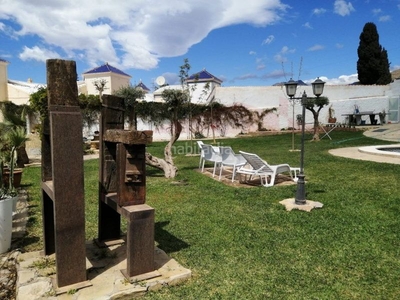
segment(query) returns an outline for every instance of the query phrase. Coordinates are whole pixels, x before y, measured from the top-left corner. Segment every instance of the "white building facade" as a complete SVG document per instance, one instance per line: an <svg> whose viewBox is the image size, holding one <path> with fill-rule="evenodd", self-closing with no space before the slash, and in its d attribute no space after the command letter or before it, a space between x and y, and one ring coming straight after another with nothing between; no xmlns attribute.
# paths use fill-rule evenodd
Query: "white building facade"
<svg viewBox="0 0 400 300"><path fill-rule="evenodd" d="M177 89L188 88L191 95L191 102L205 104L215 101L227 106L235 104L240 104L251 110L262 111L266 109L274 110L266 115L263 120L263 127L268 130L277 131L298 126L296 120L292 117L301 114L301 105L297 102L293 105L286 95L284 86L222 87L222 81L204 69L188 78L187 85L164 86L151 93L146 94L145 101L163 101L161 95L164 89ZM319 119L320 123L326 123L328 118L328 108L331 107L334 111L338 122L343 123L347 121L345 115L353 113L356 106L361 112L370 111L376 113L385 111L387 115L386 122L398 123L400 106L400 80L396 80L391 84L382 86L374 85L369 86L359 85L325 85L323 96L328 97L330 104L321 110ZM95 82L101 81L106 82L102 94L111 94L123 86L129 86L131 76L106 63L83 74L83 81L77 81L79 93L99 95L99 91L96 89ZM27 104L29 100L29 95L45 84L36 84L30 81L24 82L9 80L7 76L7 68L8 62L0 59L0 100L8 100L18 104ZM168 124L163 128L157 130L150 124L139 121L138 130L154 130L154 140L169 140ZM220 132L216 131L217 136L233 137L242 132L257 131L257 123L242 129L231 128ZM298 98L305 91L309 96L313 96L312 86L298 86ZM190 138L186 123L181 139ZM306 123L313 123L313 118L309 111L306 115ZM369 117L365 115L367 125L369 121Z"/></svg>

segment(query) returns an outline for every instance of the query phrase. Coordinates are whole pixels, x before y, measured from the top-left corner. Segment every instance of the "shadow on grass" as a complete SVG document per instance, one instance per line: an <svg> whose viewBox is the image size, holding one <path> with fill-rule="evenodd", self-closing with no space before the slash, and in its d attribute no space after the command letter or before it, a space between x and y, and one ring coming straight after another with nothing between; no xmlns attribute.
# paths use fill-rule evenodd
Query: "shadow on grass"
<svg viewBox="0 0 400 300"><path fill-rule="evenodd" d="M182 249L188 248L190 245L173 235L163 228L169 224L169 220L164 222L156 222L155 225L155 239L158 243L158 247L167 253L169 253L176 252Z"/></svg>
<svg viewBox="0 0 400 300"><path fill-rule="evenodd" d="M146 169L146 176L153 177L164 177L164 173L162 171L155 168L151 168L149 167L147 168Z"/></svg>
<svg viewBox="0 0 400 300"><path fill-rule="evenodd" d="M30 251L31 247L34 246L38 245L40 241L40 238L35 236L32 236L26 235L22 237L12 241L12 248L14 249L18 249L18 248L22 249L23 252L28 251Z"/></svg>
<svg viewBox="0 0 400 300"><path fill-rule="evenodd" d="M32 187L34 185L31 183L27 183L29 184L21 184L20 187L25 190L29 187Z"/></svg>

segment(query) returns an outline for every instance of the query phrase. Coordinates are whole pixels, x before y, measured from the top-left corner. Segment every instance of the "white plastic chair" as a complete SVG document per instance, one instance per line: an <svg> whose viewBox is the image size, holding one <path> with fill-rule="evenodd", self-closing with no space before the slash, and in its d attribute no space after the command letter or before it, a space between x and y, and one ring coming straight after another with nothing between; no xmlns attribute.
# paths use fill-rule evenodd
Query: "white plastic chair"
<svg viewBox="0 0 400 300"><path fill-rule="evenodd" d="M246 161L244 157L240 154L235 154L235 153L230 146L219 146L219 151L221 155L222 160L220 165L220 169L219 180L221 180L222 171L224 166L228 166L233 168L232 173L232 182L234 181L236 173L236 170L240 167L245 165Z"/></svg>
<svg viewBox="0 0 400 300"><path fill-rule="evenodd" d="M204 152L202 148L202 145L204 145L203 141L197 141L197 145L198 145L200 151L200 155L199 168L201 168L204 158Z"/></svg>
<svg viewBox="0 0 400 300"><path fill-rule="evenodd" d="M288 165L289 164L270 165L265 161L261 159L258 155L241 151L239 151L241 155L245 158L246 162L247 162L245 166L239 168L236 173L241 174L250 175L250 179L254 178L255 176L259 176L261 181L261 185L268 187L274 185L275 181L276 175L287 172L289 173L293 181L297 181L297 173L301 169L297 168L293 168ZM268 181L268 177L270 177L269 183ZM250 170L249 165L251 168Z"/></svg>
<svg viewBox="0 0 400 300"><path fill-rule="evenodd" d="M201 172L204 172L204 168L205 162L212 162L214 163L213 174L213 178L215 175L215 173L217 166L221 164L222 160L222 158L220 154L216 152L213 146L206 144L202 144L201 147L203 151L204 155L204 157L202 163L202 168Z"/></svg>

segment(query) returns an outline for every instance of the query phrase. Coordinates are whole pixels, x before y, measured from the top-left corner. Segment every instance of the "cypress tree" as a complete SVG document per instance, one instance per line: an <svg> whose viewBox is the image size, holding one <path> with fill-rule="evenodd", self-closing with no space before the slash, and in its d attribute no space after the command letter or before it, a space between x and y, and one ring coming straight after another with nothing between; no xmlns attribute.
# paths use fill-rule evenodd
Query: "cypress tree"
<svg viewBox="0 0 400 300"><path fill-rule="evenodd" d="M375 23L369 22L364 25L362 33L360 35L360 41L358 49L358 58L357 64L358 78L361 84L367 85L372 84L387 84L391 82L387 52L379 43L379 36Z"/></svg>
<svg viewBox="0 0 400 300"><path fill-rule="evenodd" d="M383 47L381 54L380 72L380 76L376 84L381 85L385 85L390 83L391 81L392 83L392 77L390 71L390 64L388 60L388 58L387 51Z"/></svg>

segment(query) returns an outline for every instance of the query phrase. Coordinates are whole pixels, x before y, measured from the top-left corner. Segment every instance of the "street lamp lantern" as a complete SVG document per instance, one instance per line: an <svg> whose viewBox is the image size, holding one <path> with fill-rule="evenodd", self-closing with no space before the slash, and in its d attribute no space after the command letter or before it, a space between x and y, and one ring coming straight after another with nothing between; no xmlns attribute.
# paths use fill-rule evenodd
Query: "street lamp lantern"
<svg viewBox="0 0 400 300"><path fill-rule="evenodd" d="M293 98L295 96L298 83L291 78L288 82L285 83L286 91L287 95L291 98Z"/></svg>
<svg viewBox="0 0 400 300"><path fill-rule="evenodd" d="M291 79L285 84L287 94L291 100L297 99L301 100L302 110L302 133L300 159L300 171L298 175L296 196L295 197L295 204L300 205L305 205L306 203L305 181L304 168L304 156L305 126L305 112L307 103L310 98L307 95L305 91L303 93L301 97L294 97L297 89L297 82ZM322 95L324 87L325 82L324 82L318 78L312 83L313 92L316 97L317 98Z"/></svg>
<svg viewBox="0 0 400 300"><path fill-rule="evenodd" d="M323 93L324 87L325 82L324 82L318 77L312 84L313 92L315 96L319 97Z"/></svg>
<svg viewBox="0 0 400 300"><path fill-rule="evenodd" d="M286 89L286 94L290 97L291 101L292 109L292 147L291 151L295 151L294 146L294 108L296 100L294 97L296 93L298 82L295 81L291 78L289 81L284 84Z"/></svg>

